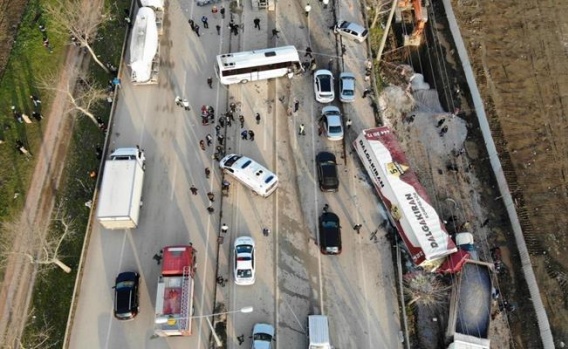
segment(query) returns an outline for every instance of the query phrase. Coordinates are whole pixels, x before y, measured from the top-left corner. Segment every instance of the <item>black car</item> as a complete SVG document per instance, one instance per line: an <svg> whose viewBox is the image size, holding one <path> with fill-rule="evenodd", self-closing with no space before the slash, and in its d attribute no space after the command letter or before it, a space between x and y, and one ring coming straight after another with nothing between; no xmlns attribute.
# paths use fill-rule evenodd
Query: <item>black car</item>
<svg viewBox="0 0 568 349"><path fill-rule="evenodd" d="M320 152L316 157L317 170L320 189L322 191L326 191L337 192L339 185L336 158L334 154L327 152Z"/></svg>
<svg viewBox="0 0 568 349"><path fill-rule="evenodd" d="M116 278L114 289L115 289L114 310L114 316L120 320L126 320L134 318L138 314L139 306L138 296L139 290L139 274L135 272L124 272L119 274Z"/></svg>
<svg viewBox="0 0 568 349"><path fill-rule="evenodd" d="M339 217L335 214L330 212L324 212L319 219L320 248L320 249L323 254L333 254L337 255L341 253L342 249L340 225Z"/></svg>

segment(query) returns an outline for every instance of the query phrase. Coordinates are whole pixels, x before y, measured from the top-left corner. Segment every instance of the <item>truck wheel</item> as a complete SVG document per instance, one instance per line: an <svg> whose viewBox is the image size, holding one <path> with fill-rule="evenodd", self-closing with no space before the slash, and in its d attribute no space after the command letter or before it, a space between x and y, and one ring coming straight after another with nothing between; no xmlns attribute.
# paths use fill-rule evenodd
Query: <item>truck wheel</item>
<svg viewBox="0 0 568 349"><path fill-rule="evenodd" d="M249 80L248 79L244 79L240 81L241 84L245 84L248 83Z"/></svg>

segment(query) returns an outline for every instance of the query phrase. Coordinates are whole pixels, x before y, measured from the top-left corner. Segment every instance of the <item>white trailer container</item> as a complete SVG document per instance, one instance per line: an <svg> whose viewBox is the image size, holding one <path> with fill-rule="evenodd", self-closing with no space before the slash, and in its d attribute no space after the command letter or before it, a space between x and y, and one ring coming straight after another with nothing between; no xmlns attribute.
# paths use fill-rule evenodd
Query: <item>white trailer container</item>
<svg viewBox="0 0 568 349"><path fill-rule="evenodd" d="M331 349L333 348L330 343L329 332L329 327L328 320L327 316L319 315L309 315L308 318L309 346L308 349Z"/></svg>
<svg viewBox="0 0 568 349"><path fill-rule="evenodd" d="M142 204L142 192L145 168L145 159L144 152L137 147L132 148L121 148L114 150L105 164L101 188L98 201L97 218L104 228L109 229L131 229L137 227L139 219L140 208Z"/></svg>
<svg viewBox="0 0 568 349"><path fill-rule="evenodd" d="M138 11L135 19L131 37L129 62L130 72L130 77L133 84L157 84L158 80L159 66L159 36L162 32L162 26L164 11L163 2L158 0L152 1L148 1L142 2L147 4L148 7L141 7Z"/></svg>
<svg viewBox="0 0 568 349"><path fill-rule="evenodd" d="M431 271L439 267L446 257L457 251L456 247L431 203L426 191L411 168L409 163L396 137L388 126L363 130L360 136L354 141L354 147L370 177L377 192L388 210L392 222L396 227L414 263Z"/></svg>

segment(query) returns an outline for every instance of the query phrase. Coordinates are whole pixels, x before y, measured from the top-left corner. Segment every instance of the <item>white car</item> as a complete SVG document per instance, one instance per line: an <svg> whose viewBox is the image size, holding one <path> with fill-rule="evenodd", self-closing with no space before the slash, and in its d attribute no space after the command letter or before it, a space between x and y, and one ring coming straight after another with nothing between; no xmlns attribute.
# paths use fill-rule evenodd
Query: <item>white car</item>
<svg viewBox="0 0 568 349"><path fill-rule="evenodd" d="M350 103L354 101L355 97L355 89L356 83L354 74L348 72L340 73L339 82L340 101L344 103Z"/></svg>
<svg viewBox="0 0 568 349"><path fill-rule="evenodd" d="M255 242L251 237L243 236L236 239L234 243L234 277L236 285L253 285L255 282Z"/></svg>
<svg viewBox="0 0 568 349"><path fill-rule="evenodd" d="M335 97L334 90L334 78L332 73L328 70L321 69L316 71L314 75L314 84L315 98L317 102L324 103L332 103Z"/></svg>
<svg viewBox="0 0 568 349"><path fill-rule="evenodd" d="M321 121L325 130L326 135L329 140L334 141L339 141L343 140L344 133L343 131L342 120L340 111L337 107L333 106L327 106L322 109Z"/></svg>
<svg viewBox="0 0 568 349"><path fill-rule="evenodd" d="M358 24L346 21L339 21L334 27L334 33L338 34L355 41L361 43L365 41L368 35L368 31L369 30Z"/></svg>
<svg viewBox="0 0 568 349"><path fill-rule="evenodd" d="M259 323L254 325L252 335L252 342L251 349L271 349L275 331L273 326L269 324Z"/></svg>

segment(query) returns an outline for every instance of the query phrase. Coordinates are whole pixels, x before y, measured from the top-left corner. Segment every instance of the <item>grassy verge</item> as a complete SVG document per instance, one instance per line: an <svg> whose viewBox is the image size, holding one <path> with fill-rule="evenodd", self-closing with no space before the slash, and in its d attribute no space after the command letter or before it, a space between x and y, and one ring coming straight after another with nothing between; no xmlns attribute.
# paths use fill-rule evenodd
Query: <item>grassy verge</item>
<svg viewBox="0 0 568 349"><path fill-rule="evenodd" d="M90 211L84 204L91 199L96 181L88 176L90 171L98 169L99 160L97 158L95 148L104 144L104 133L86 117L78 116L74 123L72 137L67 160L64 171L62 190L56 201L61 204L66 216L73 221L73 229L76 233L71 239L67 239L62 246L61 256L62 261L73 269L69 275L54 267L44 271L41 278L36 281L32 303L34 317L27 324L23 338L25 347L34 347L42 338L40 334L48 334L48 340L40 347L45 348L62 346L81 250ZM94 46L95 52L105 61L118 66L124 37L123 10L130 7L130 1L120 0L111 3L113 18L101 27ZM104 86L110 78L99 66L92 62L89 66L90 76ZM107 122L111 106L104 101L93 108L94 113ZM52 225L51 233L59 237L62 233L62 226L56 223Z"/></svg>
<svg viewBox="0 0 568 349"><path fill-rule="evenodd" d="M5 221L13 217L21 211L34 167L37 159L33 158L29 159L19 153L15 146L18 140L22 141L27 149L33 154L37 152L43 136L41 123L35 122L31 124L20 123L12 116L11 106L15 106L18 111L27 115L31 115L33 108L33 104L29 97L33 94L41 97L43 106L49 103L53 96L44 93L40 94L34 87L36 78L53 71L59 71L63 64L65 48L65 39L49 32L50 20L41 15L39 0L30 0L23 16L19 31L8 62L5 73L0 83L0 139L4 142L0 146L0 197L0 221ZM51 53L48 49L43 46L43 35L39 28L40 24L45 25L47 29L46 33L53 49Z"/></svg>

